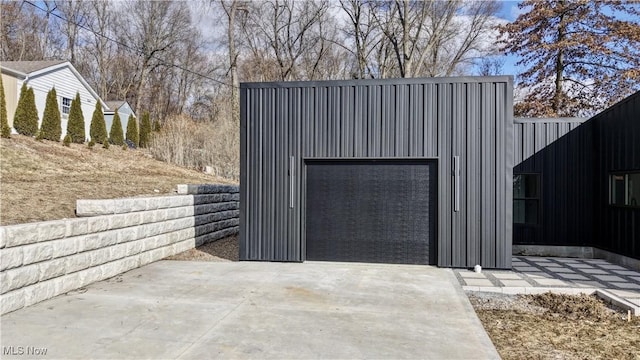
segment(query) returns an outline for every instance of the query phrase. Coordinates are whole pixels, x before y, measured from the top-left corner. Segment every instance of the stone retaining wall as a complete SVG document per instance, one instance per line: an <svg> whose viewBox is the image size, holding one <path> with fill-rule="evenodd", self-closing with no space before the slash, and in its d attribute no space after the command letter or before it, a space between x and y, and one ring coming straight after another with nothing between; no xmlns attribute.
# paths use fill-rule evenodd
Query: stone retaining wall
<svg viewBox="0 0 640 360"><path fill-rule="evenodd" d="M0 227L0 289L1 315L13 311L164 258L238 232L239 216L239 191L237 186L205 185L181 185L178 190L179 195L142 198L132 198L105 200L77 200L77 218L6 226Z"/></svg>

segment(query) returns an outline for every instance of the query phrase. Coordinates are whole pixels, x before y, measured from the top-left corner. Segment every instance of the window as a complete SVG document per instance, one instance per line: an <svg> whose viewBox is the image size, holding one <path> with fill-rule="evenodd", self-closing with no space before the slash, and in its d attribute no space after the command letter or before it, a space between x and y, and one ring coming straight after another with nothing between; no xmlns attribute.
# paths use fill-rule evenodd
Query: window
<svg viewBox="0 0 640 360"><path fill-rule="evenodd" d="M62 114L67 115L69 114L70 110L71 103L71 99L63 97L62 98L62 103L61 101L62 106L61 110Z"/></svg>
<svg viewBox="0 0 640 360"><path fill-rule="evenodd" d="M513 219L514 223L523 224L539 224L540 194L540 185L539 174L519 174L514 176L513 185L513 197L514 201L513 212Z"/></svg>
<svg viewBox="0 0 640 360"><path fill-rule="evenodd" d="M610 199L609 203L612 205L625 206L640 207L640 172L635 173L623 173L611 174L610 179Z"/></svg>

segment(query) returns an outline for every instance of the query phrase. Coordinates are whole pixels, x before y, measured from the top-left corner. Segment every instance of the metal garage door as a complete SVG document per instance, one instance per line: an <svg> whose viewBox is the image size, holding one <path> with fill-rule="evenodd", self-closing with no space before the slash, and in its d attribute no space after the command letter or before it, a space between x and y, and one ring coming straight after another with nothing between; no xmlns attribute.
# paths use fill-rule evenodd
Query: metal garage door
<svg viewBox="0 0 640 360"><path fill-rule="evenodd" d="M307 191L306 206L306 260L421 264L436 264L436 188L437 168L435 160L323 160L306 162Z"/></svg>

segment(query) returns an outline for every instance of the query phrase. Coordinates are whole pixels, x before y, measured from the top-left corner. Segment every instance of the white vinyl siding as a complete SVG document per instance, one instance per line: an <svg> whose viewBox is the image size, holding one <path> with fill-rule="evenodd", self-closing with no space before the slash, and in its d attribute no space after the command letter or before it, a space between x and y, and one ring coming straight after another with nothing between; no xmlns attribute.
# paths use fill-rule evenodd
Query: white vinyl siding
<svg viewBox="0 0 640 360"><path fill-rule="evenodd" d="M85 124L85 132L87 139L89 136L90 123L97 99L96 100L91 93L68 67L64 67L31 77L27 80L27 86L32 87L34 91L36 106L38 111L39 121L41 121L44 111L47 94L54 86L58 97L65 98L74 99L79 91L81 102L81 106ZM67 116L62 116L61 127L62 125L62 137L66 136L67 120Z"/></svg>
<svg viewBox="0 0 640 360"><path fill-rule="evenodd" d="M128 123L128 119L130 115L136 117L129 105L125 102L118 110L118 112L123 130L123 134L127 135L126 134L126 128ZM105 121L107 128L107 132L110 132L112 123L113 123L113 119L114 115L105 115Z"/></svg>

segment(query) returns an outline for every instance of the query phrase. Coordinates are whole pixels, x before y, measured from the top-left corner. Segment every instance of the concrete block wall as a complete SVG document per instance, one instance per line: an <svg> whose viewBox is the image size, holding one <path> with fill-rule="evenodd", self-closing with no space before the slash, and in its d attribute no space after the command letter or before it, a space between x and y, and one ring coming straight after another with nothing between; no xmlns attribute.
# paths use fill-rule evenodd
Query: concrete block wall
<svg viewBox="0 0 640 360"><path fill-rule="evenodd" d="M180 185L176 196L147 197L101 200L77 200L77 218L6 226L0 227L0 291L1 315L110 277L238 232L239 216L239 190L237 186L215 185Z"/></svg>

